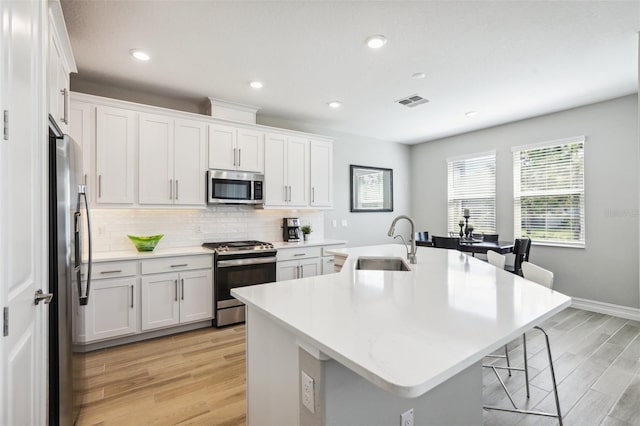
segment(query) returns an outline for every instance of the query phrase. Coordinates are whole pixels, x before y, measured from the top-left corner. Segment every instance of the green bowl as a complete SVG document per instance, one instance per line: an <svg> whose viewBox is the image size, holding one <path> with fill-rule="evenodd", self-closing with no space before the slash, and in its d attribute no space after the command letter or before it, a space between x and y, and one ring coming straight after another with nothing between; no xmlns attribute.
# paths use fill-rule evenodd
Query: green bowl
<svg viewBox="0 0 640 426"><path fill-rule="evenodd" d="M165 234L158 234L160 235L146 236L139 236L127 235L128 237L133 243L136 248L139 252L144 252L153 251L160 240Z"/></svg>

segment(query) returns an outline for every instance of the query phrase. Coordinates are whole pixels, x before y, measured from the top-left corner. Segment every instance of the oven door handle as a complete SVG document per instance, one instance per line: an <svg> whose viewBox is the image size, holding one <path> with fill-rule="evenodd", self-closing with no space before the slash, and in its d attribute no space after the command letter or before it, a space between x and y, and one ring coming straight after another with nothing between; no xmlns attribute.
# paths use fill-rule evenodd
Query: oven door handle
<svg viewBox="0 0 640 426"><path fill-rule="evenodd" d="M250 258L242 259L222 260L216 261L216 266L221 268L226 267L243 266L248 265L261 264L276 263L276 256L270 257Z"/></svg>

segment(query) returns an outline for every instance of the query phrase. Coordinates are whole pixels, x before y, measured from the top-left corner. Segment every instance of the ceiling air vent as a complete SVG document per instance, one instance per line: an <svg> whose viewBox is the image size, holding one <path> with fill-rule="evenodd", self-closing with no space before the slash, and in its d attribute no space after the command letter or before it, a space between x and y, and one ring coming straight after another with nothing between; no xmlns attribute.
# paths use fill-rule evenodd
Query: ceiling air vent
<svg viewBox="0 0 640 426"><path fill-rule="evenodd" d="M407 107L412 108L425 103L429 102L429 100L420 96L416 94L397 100L396 102Z"/></svg>

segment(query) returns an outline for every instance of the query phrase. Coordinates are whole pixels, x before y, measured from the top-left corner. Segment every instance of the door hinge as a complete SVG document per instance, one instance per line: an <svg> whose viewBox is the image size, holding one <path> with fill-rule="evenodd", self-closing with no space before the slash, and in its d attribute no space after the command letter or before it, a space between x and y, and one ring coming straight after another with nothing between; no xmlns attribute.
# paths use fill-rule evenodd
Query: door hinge
<svg viewBox="0 0 640 426"><path fill-rule="evenodd" d="M8 110L4 110L3 115L3 139L6 141L10 140L9 139L9 112Z"/></svg>
<svg viewBox="0 0 640 426"><path fill-rule="evenodd" d="M9 308L4 306L3 311L3 336L8 336L9 334Z"/></svg>

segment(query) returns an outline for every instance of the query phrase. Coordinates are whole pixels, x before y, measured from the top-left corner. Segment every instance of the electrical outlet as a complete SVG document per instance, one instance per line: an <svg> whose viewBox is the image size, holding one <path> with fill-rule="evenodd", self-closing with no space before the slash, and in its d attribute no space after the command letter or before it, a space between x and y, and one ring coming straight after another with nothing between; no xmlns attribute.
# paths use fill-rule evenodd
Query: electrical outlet
<svg viewBox="0 0 640 426"><path fill-rule="evenodd" d="M332 221L332 227L335 228L337 227L337 221L338 220L334 219Z"/></svg>
<svg viewBox="0 0 640 426"><path fill-rule="evenodd" d="M314 389L314 380L308 374L301 370L301 391L302 403L311 413L315 414Z"/></svg>
<svg viewBox="0 0 640 426"><path fill-rule="evenodd" d="M400 426L414 426L414 409L410 409L405 412L401 414L401 417Z"/></svg>
<svg viewBox="0 0 640 426"><path fill-rule="evenodd" d="M347 227L347 219L342 219L341 223L342 227Z"/></svg>

